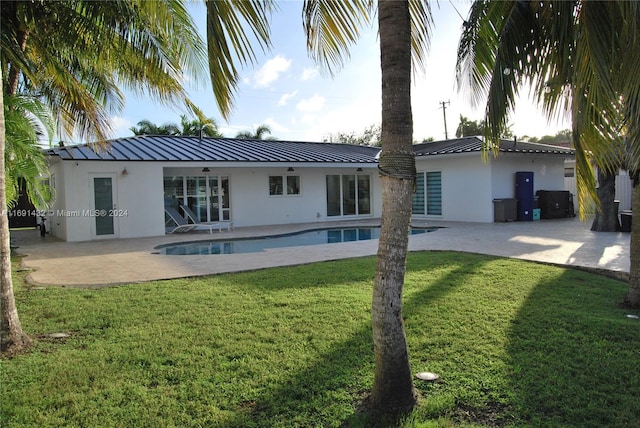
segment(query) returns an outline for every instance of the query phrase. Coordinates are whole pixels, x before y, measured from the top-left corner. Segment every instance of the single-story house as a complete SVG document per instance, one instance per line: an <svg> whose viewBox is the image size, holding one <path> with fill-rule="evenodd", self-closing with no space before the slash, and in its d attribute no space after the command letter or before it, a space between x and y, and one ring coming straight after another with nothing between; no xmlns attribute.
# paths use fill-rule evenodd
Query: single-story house
<svg viewBox="0 0 640 428"><path fill-rule="evenodd" d="M342 144L175 136L135 136L110 141L106 150L87 144L47 149L50 171L50 183L57 197L47 219L48 230L55 236L67 241L157 236L165 234L172 225L165 212L165 207L188 206L202 222L232 222L234 227L300 223L324 223L336 220L381 217L380 183L377 170L377 161L380 148ZM503 140L499 157L483 160L481 154L482 140L477 136L414 145L418 175L417 191L414 197L414 218L491 223L494 219L493 200L497 198L514 198L515 172L528 171L533 173L535 190L564 190L564 161L575 154L568 148Z"/></svg>

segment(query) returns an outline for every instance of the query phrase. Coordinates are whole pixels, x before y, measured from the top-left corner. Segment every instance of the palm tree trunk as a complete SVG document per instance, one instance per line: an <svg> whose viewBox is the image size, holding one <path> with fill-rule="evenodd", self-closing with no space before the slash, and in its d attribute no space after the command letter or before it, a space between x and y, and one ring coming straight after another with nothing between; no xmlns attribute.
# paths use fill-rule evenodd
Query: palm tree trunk
<svg viewBox="0 0 640 428"><path fill-rule="evenodd" d="M5 167L5 128L3 95L0 93L0 207L1 211L0 216L0 309L1 314L0 331L0 352L17 351L29 344L29 338L23 333L14 298L11 269L10 240L9 226L6 206ZM2 73L0 69L0 82L2 79Z"/></svg>
<svg viewBox="0 0 640 428"><path fill-rule="evenodd" d="M618 218L618 213L616 209L615 198L615 188L616 174L606 171L598 167L598 185L597 194L600 202L600 206L595 215L591 228L592 231L603 232L615 232L620 231L620 224Z"/></svg>
<svg viewBox="0 0 640 428"><path fill-rule="evenodd" d="M632 212L634 217L632 221L631 239L630 246L630 270L629 287L627 295L624 302L631 307L640 308L640 186L638 174L636 171L632 193Z"/></svg>
<svg viewBox="0 0 640 428"><path fill-rule="evenodd" d="M382 227L379 242L372 307L372 322L376 370L371 399L374 410L378 413L391 415L405 413L416 405L416 396L412 381L402 314L402 294L405 272L413 188L415 181L415 161L412 150L411 73L411 28L408 1L379 0L378 8L382 77L382 154L380 158L379 169L381 173L382 203Z"/></svg>

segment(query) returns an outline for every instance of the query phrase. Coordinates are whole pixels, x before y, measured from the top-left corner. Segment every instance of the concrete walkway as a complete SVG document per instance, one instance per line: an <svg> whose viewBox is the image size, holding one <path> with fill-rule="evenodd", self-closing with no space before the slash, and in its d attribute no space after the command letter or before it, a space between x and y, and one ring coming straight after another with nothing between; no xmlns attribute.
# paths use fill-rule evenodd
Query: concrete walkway
<svg viewBox="0 0 640 428"><path fill-rule="evenodd" d="M237 228L233 231L214 233L193 233L147 238L103 240L90 242L68 243L51 237L41 238L37 230L12 231L12 243L19 247L16 253L24 255L23 267L32 271L28 278L31 283L42 285L77 286L99 286L251 270L277 266L286 266L376 254L378 240L272 249L258 253L218 255L169 256L157 254L156 246L173 242L273 235L329 226L324 224L314 224ZM629 233L596 233L590 231L591 219L581 223L576 217L567 219L504 223L463 223L428 221L415 222L416 226L438 226L442 228L430 233L410 236L410 250L451 250L517 258L527 260L613 271L622 273L629 272ZM351 222L334 222L330 226L378 225L380 220Z"/></svg>

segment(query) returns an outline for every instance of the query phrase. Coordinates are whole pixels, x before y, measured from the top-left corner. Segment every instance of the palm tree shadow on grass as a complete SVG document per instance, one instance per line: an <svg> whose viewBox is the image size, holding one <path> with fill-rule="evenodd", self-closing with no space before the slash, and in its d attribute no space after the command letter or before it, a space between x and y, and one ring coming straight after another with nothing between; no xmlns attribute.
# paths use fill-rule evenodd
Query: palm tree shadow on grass
<svg viewBox="0 0 640 428"><path fill-rule="evenodd" d="M402 423L404 416L400 415L396 420L379 420L375 410L367 405L367 397L373 381L374 365L373 346L370 317L366 322L356 329L349 340L339 342L302 369L276 384L266 387L260 398L251 402L239 403L235 418L225 426L232 427L248 426L249 421L260 426L302 426L311 422L320 424L333 422L342 418L344 427L361 426L373 427L378 426L394 426ZM454 284L463 282L465 275L470 275L483 264L482 260L469 263L464 263L448 271L431 285L405 301L404 307L406 316L410 316L415 309L435 304L456 289ZM345 412L345 408L335 404L335 398L344 398L344 394L353 397L359 397L353 408ZM409 266L407 270L429 270L431 266ZM279 284L282 288L302 286L284 281ZM282 409L287 409L286 414L282 414Z"/></svg>
<svg viewBox="0 0 640 428"><path fill-rule="evenodd" d="M640 386L640 375L637 369L637 345L640 341L637 325L633 325L616 304L624 299L625 285L613 288L595 287L584 279L581 272L568 270L558 278L538 285L530 294L516 315L509 333L508 350L514 370L512 385L517 406L533 426L599 426L621 427L636 426L640 417L640 403L636 397Z"/></svg>

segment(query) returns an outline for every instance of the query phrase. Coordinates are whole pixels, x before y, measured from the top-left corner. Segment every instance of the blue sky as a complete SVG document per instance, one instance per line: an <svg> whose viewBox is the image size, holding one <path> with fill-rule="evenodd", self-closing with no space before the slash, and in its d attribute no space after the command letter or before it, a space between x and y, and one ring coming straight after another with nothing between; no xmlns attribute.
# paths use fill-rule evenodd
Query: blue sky
<svg viewBox="0 0 640 428"><path fill-rule="evenodd" d="M228 122L223 120L215 104L210 86L203 84L198 88L188 88L192 99L207 117L214 117L225 137L233 137L240 131L250 130L262 124L270 125L273 135L281 140L320 141L330 134L355 132L360 133L368 126L380 123L380 75L377 25L364 31L357 45L351 48L350 57L345 66L333 78L321 72L307 54L301 14L302 1L281 1L271 23L273 48L267 53L259 53L256 65L242 70L242 81L236 96L235 107ZM420 141L424 138L444 139L445 135L442 101L447 102L446 115L449 139L453 137L461 114L472 120L483 119L483 106L472 107L469 95L458 91L455 85L455 71L456 53L462 22L461 15L466 18L469 5L467 1L431 2L435 25L425 72L417 72L414 76L412 95L414 122L414 140ZM114 124L114 137L132 136L129 128L144 118L159 124L167 122L179 123L179 115L185 113L178 108L165 107L148 99L127 95L127 103L120 115L112 117ZM515 115L511 119L514 135L542 136L569 127L567 122L547 121L541 112L526 98L527 90L521 92L526 96L517 102ZM198 2L189 6L197 25L205 32L205 7Z"/></svg>

